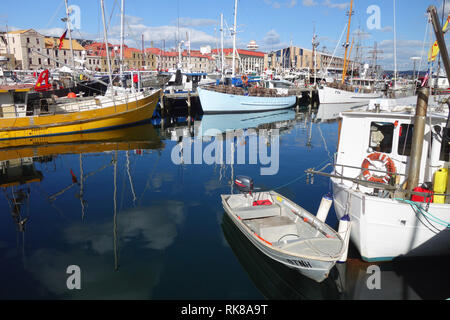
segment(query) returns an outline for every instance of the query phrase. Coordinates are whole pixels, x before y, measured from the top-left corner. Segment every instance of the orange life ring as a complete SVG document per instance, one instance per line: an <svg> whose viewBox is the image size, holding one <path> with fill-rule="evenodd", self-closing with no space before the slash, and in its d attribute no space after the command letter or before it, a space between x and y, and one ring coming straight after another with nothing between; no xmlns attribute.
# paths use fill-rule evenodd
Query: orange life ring
<svg viewBox="0 0 450 320"><path fill-rule="evenodd" d="M362 164L363 171L362 173L365 179L369 181L381 183L388 183L392 175L396 173L396 168L394 163L390 157L383 153L376 152L367 156L364 160ZM371 161L378 161L382 162L386 169L388 173L384 176L380 176L374 175L370 172L369 167L371 165Z"/></svg>
<svg viewBox="0 0 450 320"><path fill-rule="evenodd" d="M247 74L246 76L245 74L241 76L241 78L242 82L246 85L248 85L248 79Z"/></svg>

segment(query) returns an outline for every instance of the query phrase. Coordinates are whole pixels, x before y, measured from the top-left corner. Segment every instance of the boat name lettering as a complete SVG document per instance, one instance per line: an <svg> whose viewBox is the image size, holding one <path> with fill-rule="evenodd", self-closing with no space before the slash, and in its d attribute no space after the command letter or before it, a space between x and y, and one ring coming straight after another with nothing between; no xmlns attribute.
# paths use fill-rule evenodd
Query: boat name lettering
<svg viewBox="0 0 450 320"><path fill-rule="evenodd" d="M300 266L307 268L312 268L311 264L308 262L301 260L293 260L287 259L287 262L290 264L292 264Z"/></svg>

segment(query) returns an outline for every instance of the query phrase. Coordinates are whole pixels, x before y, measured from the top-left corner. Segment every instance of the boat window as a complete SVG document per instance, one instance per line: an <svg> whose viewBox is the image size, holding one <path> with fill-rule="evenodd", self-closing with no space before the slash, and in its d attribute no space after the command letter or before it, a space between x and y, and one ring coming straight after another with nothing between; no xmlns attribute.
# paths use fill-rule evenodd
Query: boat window
<svg viewBox="0 0 450 320"><path fill-rule="evenodd" d="M289 88L290 86L290 85L285 83L279 82L274 82L273 84L275 89L276 88Z"/></svg>
<svg viewBox="0 0 450 320"><path fill-rule="evenodd" d="M446 161L446 162L450 161L450 141L448 140L442 139L444 140L443 142L442 144L440 158L441 161ZM449 137L450 139L450 128L444 128L443 133L443 137ZM445 144L444 141L447 142Z"/></svg>
<svg viewBox="0 0 450 320"><path fill-rule="evenodd" d="M399 131L398 152L399 155L403 155L410 156L411 150L411 146L412 142L414 125L412 124L402 124L400 127Z"/></svg>
<svg viewBox="0 0 450 320"><path fill-rule="evenodd" d="M25 103L26 99L26 92L14 92L13 94L13 98L15 103Z"/></svg>
<svg viewBox="0 0 450 320"><path fill-rule="evenodd" d="M378 152L389 153L393 152L392 151L394 125L393 123L383 122L372 122L371 124L370 141L369 146L374 150Z"/></svg>

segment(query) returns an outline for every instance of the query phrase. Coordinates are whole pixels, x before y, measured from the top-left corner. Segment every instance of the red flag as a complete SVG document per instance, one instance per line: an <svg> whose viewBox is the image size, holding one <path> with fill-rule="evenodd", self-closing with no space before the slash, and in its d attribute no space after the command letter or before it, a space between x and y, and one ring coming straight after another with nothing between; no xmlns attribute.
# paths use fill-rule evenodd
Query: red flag
<svg viewBox="0 0 450 320"><path fill-rule="evenodd" d="M66 29L65 31L62 35L59 40L60 40L59 49L60 50L61 50L63 43L63 39L64 41L67 31Z"/></svg>
<svg viewBox="0 0 450 320"><path fill-rule="evenodd" d="M72 170L73 169L70 169L70 173L72 177L72 181L73 183L77 183L77 179L75 175Z"/></svg>

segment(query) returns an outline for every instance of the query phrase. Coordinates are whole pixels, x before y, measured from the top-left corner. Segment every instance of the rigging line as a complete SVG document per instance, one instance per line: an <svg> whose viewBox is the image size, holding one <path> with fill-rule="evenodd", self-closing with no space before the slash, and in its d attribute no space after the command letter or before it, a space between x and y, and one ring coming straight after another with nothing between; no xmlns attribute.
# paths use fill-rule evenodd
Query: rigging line
<svg viewBox="0 0 450 320"><path fill-rule="evenodd" d="M300 176L285 184L273 189L273 190L277 190L283 188L292 184L304 178L309 174L305 173L304 174ZM318 167L319 167L326 164L329 160L330 159L325 159L322 163L317 166Z"/></svg>
<svg viewBox="0 0 450 320"><path fill-rule="evenodd" d="M423 56L424 54L426 40L428 32L429 22L429 14L427 17L427 21L426 25L424 38L423 43L421 54L421 60L420 58L418 73L417 78L419 78L420 72L421 72Z"/></svg>
<svg viewBox="0 0 450 320"><path fill-rule="evenodd" d="M56 16L59 12L64 4L64 0L61 0L59 5L58 7L51 18L48 22L44 29L47 29L51 23L52 23Z"/></svg>

